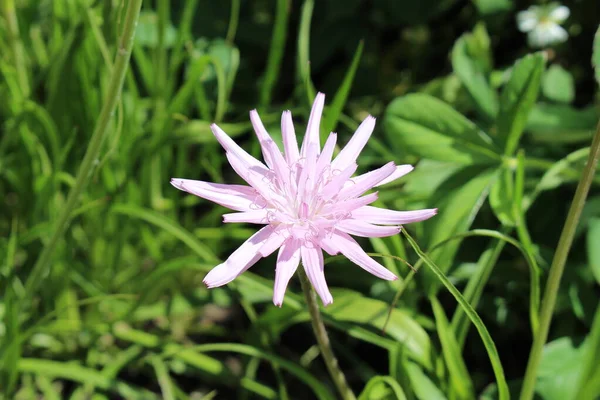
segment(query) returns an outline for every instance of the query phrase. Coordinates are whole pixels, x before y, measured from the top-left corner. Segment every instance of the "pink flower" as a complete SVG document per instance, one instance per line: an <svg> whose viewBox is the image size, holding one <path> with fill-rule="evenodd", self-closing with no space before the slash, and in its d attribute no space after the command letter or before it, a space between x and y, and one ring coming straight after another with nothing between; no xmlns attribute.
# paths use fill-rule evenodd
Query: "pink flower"
<svg viewBox="0 0 600 400"><path fill-rule="evenodd" d="M281 307L288 283L301 261L306 273L325 306L334 301L325 281L323 251L331 255L342 253L351 261L375 276L387 280L396 280L396 276L364 252L360 246L350 235L365 237L385 237L400 233L400 225L425 220L435 215L438 209L428 209L412 211L397 211L368 206L378 198L377 192L362 195L372 188L399 179L414 168L409 165L395 165L391 162L377 169L352 178L357 168L357 157L366 144L375 126L375 117L367 117L347 144L332 161L332 157L337 138L336 133L331 133L322 149L320 148L319 129L325 95L319 92L314 102L302 146L299 151L290 111L283 112L281 124L284 150L283 155L264 127L256 110L250 111L250 118L260 143L265 164L254 158L240 147L214 123L210 128L226 152L226 156L234 171L250 185L221 184L182 179L172 179L171 184L177 188L237 211L223 216L225 223L249 223L266 225L235 250L225 262L212 269L203 281L210 288L222 286L230 282L258 261L279 249L276 266L273 303Z"/></svg>

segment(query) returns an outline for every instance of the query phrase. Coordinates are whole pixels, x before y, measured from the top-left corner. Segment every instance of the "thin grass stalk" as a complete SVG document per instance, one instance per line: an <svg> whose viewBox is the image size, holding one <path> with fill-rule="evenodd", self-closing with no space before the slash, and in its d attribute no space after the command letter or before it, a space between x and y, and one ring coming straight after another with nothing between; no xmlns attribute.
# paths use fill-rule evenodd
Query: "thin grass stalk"
<svg viewBox="0 0 600 400"><path fill-rule="evenodd" d="M52 235L42 251L25 284L25 293L31 296L38 288L43 276L47 274L50 268L53 253L59 241L65 234L72 216L77 207L80 196L90 179L103 142L108 132L108 127L119 99L128 67L133 44L134 36L140 11L142 0L130 0L127 9L122 33L119 39L114 64L106 97L88 146L77 175L75 183L69 193L66 203L59 216Z"/></svg>
<svg viewBox="0 0 600 400"><path fill-rule="evenodd" d="M538 371L544 346L546 342L555 306L560 283L570 249L574 239L576 229L590 188L593 181L600 154L600 120L599 122L592 143L587 161L580 179L564 225L550 269L541 307L538 330L533 342L520 396L520 400L531 400L534 394Z"/></svg>

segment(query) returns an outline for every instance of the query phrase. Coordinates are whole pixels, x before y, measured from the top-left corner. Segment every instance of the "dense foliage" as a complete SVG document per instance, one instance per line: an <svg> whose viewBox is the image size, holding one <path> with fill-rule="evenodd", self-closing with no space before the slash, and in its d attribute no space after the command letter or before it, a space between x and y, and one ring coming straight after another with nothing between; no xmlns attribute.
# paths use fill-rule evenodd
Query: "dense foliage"
<svg viewBox="0 0 600 400"><path fill-rule="evenodd" d="M223 208L170 187L169 178L180 177L217 182L239 182L208 127L214 121L254 156L261 155L247 113L257 107L270 134L280 141L280 112L290 108L302 133L316 90L328 94L321 137L336 130L343 145L368 113L378 117L377 128L359 161L359 173L390 162L415 164L415 171L393 184L379 188L379 205L399 210L439 207L436 218L406 227L411 235L361 240L362 245L402 279L392 282L379 280L339 256L326 260L326 276L336 301L322 311L342 369L359 399L493 399L520 392L533 340L540 327L540 309L557 245L576 187L582 176L599 116L600 38L594 39L600 18L597 0L568 1L567 41L534 49L517 26L517 13L533 5L522 0L373 0L145 1L136 27L127 11L136 0L1 0L0 21L0 387L4 399L50 399L335 398L336 393L315 344L299 283L292 279L282 309L272 305L274 259L264 259L227 286L209 290L201 282L206 273L256 230L250 226L222 223ZM550 333L537 370L536 393L543 400L592 399L600 397L600 190L600 175L595 174L558 290ZM127 44L118 40L136 28L130 63L126 64ZM121 65L127 66L122 93L114 82Z"/></svg>

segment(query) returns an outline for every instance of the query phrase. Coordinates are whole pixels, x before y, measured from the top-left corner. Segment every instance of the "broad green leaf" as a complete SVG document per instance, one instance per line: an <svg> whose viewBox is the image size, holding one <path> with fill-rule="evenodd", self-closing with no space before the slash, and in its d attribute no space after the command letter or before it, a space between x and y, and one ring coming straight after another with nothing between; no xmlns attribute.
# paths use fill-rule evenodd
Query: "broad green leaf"
<svg viewBox="0 0 600 400"><path fill-rule="evenodd" d="M575 96L575 86L573 77L569 72L558 65L555 64L550 66L544 74L542 82L542 92L545 97L553 101L561 103L571 103Z"/></svg>
<svg viewBox="0 0 600 400"><path fill-rule="evenodd" d="M452 64L454 72L460 79L462 83L471 97L476 108L486 119L492 120L496 117L498 110L498 100L496 91L492 88L489 82L489 75L491 71L491 63L490 40L484 25L478 25L475 29L473 33L466 33L457 40L452 51Z"/></svg>
<svg viewBox="0 0 600 400"><path fill-rule="evenodd" d="M584 353L584 345L576 348L570 338L566 337L562 337L549 343L544 346L543 352L538 372L538 379L536 385L536 393L541 396L544 400L575 400L574 395L574 385L579 380Z"/></svg>
<svg viewBox="0 0 600 400"><path fill-rule="evenodd" d="M530 112L537 98L546 59L544 53L537 53L528 55L517 61L512 69L511 75L502 92L500 103L500 108L497 121L498 129L498 135L505 143L505 155L512 155L517 148Z"/></svg>
<svg viewBox="0 0 600 400"><path fill-rule="evenodd" d="M442 161L449 161L464 164L492 164L498 162L499 156L490 138L480 128L443 102L427 95L421 94L411 94L397 99L388 106L384 119L384 124L388 138L394 147L400 148L422 157Z"/></svg>
<svg viewBox="0 0 600 400"><path fill-rule="evenodd" d="M404 309L394 308L384 334L382 334L382 329L389 312L389 304L382 301L362 296L361 294L347 289L333 289L334 303L323 310L326 321L340 324L342 328L354 325L359 326L364 325L373 330L375 335L384 340L387 335L404 346L411 358L427 368L431 368L431 343L428 334L414 318L410 312ZM302 310L302 305L288 303L288 293L286 297L284 304L300 312L290 312L285 309L272 309L262 315L259 322L272 331L273 335L278 336L291 325L307 321L311 318L308 313ZM289 298L298 299L294 294Z"/></svg>
<svg viewBox="0 0 600 400"><path fill-rule="evenodd" d="M458 172L437 188L436 192L432 196L428 204L434 207L438 207L438 215L424 223L425 229L428 235L427 245L428 249L455 235L468 230L488 194L490 187L497 175L497 170L491 169L482 171L475 167L468 167ZM441 267L443 271L447 271L452 265L454 257L461 241L456 241L431 252L430 257ZM434 278L426 271L427 284L433 284L432 290L436 287Z"/></svg>
<svg viewBox="0 0 600 400"><path fill-rule="evenodd" d="M382 301L362 296L356 292L348 290L333 291L335 298L334 303L325 309L325 314L336 320L370 325L381 332L389 311L389 305ZM431 346L429 337L426 331L414 319L410 312L400 309L394 309L387 326L386 333L404 344L412 357L425 365L429 364L426 359L430 356Z"/></svg>
<svg viewBox="0 0 600 400"><path fill-rule="evenodd" d="M419 366L411 362L408 362L406 368L408 372L410 380L412 384L412 388L418 400L446 400L446 397L438 387L423 371Z"/></svg>
<svg viewBox="0 0 600 400"><path fill-rule="evenodd" d="M498 177L495 181L491 188L489 198L490 204L496 216L504 226L516 226L516 217L513 212L514 177L512 172L509 168L505 167L500 172Z"/></svg>
<svg viewBox="0 0 600 400"><path fill-rule="evenodd" d="M600 86L600 25L595 36L593 47L592 64L594 68L595 72L596 80Z"/></svg>
<svg viewBox="0 0 600 400"><path fill-rule="evenodd" d="M593 106L577 109L567 105L557 105L543 104L536 104L531 111L526 126L526 130L530 132L533 139L540 142L557 143L562 143L589 142L593 134L595 127L600 115L597 107Z"/></svg>
<svg viewBox="0 0 600 400"><path fill-rule="evenodd" d="M600 285L600 218L593 218L589 220L588 226L587 243L588 263L596 280Z"/></svg>
<svg viewBox="0 0 600 400"><path fill-rule="evenodd" d="M583 357L580 375L580 379L577 386L578 390L575 391L574 399L597 399L600 395L600 368L598 368L598 361L600 358L600 304L596 309L595 315L590 332L586 340L586 348Z"/></svg>
<svg viewBox="0 0 600 400"><path fill-rule="evenodd" d="M359 395L358 400L407 400L406 396L402 388L396 380L389 376L375 376L368 381L362 393Z"/></svg>
<svg viewBox="0 0 600 400"><path fill-rule="evenodd" d="M159 41L158 17L154 11L144 11L140 13L137 29L135 36L135 41L136 45L152 48L157 48ZM165 36L163 39L163 46L170 48L176 43L178 31L169 23L164 32Z"/></svg>
<svg viewBox="0 0 600 400"><path fill-rule="evenodd" d="M456 394L459 399L474 399L475 397L473 385L459 346L446 316L444 309L436 298L432 296L430 299L432 306L436 324L437 333L441 344L444 360L449 372L451 385Z"/></svg>

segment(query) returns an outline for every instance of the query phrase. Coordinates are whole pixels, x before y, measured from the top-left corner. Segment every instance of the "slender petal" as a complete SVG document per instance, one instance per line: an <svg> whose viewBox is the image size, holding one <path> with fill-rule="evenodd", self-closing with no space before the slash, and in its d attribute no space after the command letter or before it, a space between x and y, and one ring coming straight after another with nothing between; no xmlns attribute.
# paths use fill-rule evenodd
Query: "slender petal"
<svg viewBox="0 0 600 400"><path fill-rule="evenodd" d="M254 234L235 251L230 256L225 262L212 269L206 276L203 282L210 288L222 286L230 282L258 261L261 257L258 251L271 234L274 229L270 226L266 226Z"/></svg>
<svg viewBox="0 0 600 400"><path fill-rule="evenodd" d="M358 208L370 204L378 199L378 192L374 192L366 195L362 197L337 202L327 205L322 209L321 214L323 215L345 213L349 213Z"/></svg>
<svg viewBox="0 0 600 400"><path fill-rule="evenodd" d="M290 166L297 162L300 157L299 152L297 140L293 123L291 113L290 111L284 111L282 115L281 126L283 143L284 147L285 155L286 160Z"/></svg>
<svg viewBox="0 0 600 400"><path fill-rule="evenodd" d="M313 103L310 116L308 121L306 134L305 135L300 153L301 153L302 157L306 157L311 146L317 146L317 154L320 149L320 123L324 106L325 95L322 93L318 93Z"/></svg>
<svg viewBox="0 0 600 400"><path fill-rule="evenodd" d="M360 181L341 190L338 197L340 199L344 199L353 198L359 196L368 190L372 188L384 179L388 177L395 172L395 166L393 162L389 162L389 163L371 172L368 177L361 179Z"/></svg>
<svg viewBox="0 0 600 400"><path fill-rule="evenodd" d="M333 153L336 143L337 139L337 135L335 132L331 132L325 144L321 153L318 158L316 168L316 173L318 174L322 173L326 166L330 165Z"/></svg>
<svg viewBox="0 0 600 400"><path fill-rule="evenodd" d="M325 186L321 192L321 196L322 196L324 200L328 200L337 195L344 185L349 178L353 175L356 170L358 166L356 163L350 165L338 175L334 176L332 180Z"/></svg>
<svg viewBox="0 0 600 400"><path fill-rule="evenodd" d="M278 155L283 161L283 158L277 145L272 139L265 128L256 110L257 109L250 111L250 119L261 146L262 153L266 163L269 168L276 171L282 166L273 158Z"/></svg>
<svg viewBox="0 0 600 400"><path fill-rule="evenodd" d="M322 251L312 243L301 245L301 254L303 266L312 285L324 304L325 307L333 302L333 298L328 288L324 273L324 263Z"/></svg>
<svg viewBox="0 0 600 400"><path fill-rule="evenodd" d="M294 239L290 239L283 244L280 248L278 255L275 274L275 281L274 286L273 301L275 305L281 307L288 283L298 267L300 260L300 242Z"/></svg>
<svg viewBox="0 0 600 400"><path fill-rule="evenodd" d="M247 168L240 159L231 153L226 153L226 157L234 170L241 177L257 191L268 204L277 206L278 207L284 207L286 200L282 195L277 192L274 186L274 183L269 175L264 174L259 170L253 167Z"/></svg>
<svg viewBox="0 0 600 400"><path fill-rule="evenodd" d="M430 218L437 214L437 209L427 209L411 211L398 211L385 209L369 206L365 206L352 211L352 218L375 224L383 224L398 225L422 221Z"/></svg>
<svg viewBox="0 0 600 400"><path fill-rule="evenodd" d="M273 232L268 239L267 239L259 250L259 252L263 257L267 257L280 247L286 241L289 236L289 232L285 227L280 225L279 227L275 228Z"/></svg>
<svg viewBox="0 0 600 400"><path fill-rule="evenodd" d="M378 183L375 187L381 186L392 182L406 175L411 172L415 168L411 165L406 164L402 165L396 166L396 170L389 176Z"/></svg>
<svg viewBox="0 0 600 400"><path fill-rule="evenodd" d="M340 251L336 248L331 246L331 245L327 240L321 240L327 236L331 235L331 232L328 232L327 234L323 236L319 242L319 245L323 251L324 250L329 256L334 256L340 253Z"/></svg>
<svg viewBox="0 0 600 400"><path fill-rule="evenodd" d="M332 169L337 169L342 170L356 161L360 153L366 144L374 129L375 125L375 118L369 115L361 124L351 139L332 162Z"/></svg>
<svg viewBox="0 0 600 400"><path fill-rule="evenodd" d="M349 234L335 232L330 238L323 240L330 242L332 247L335 247L351 261L367 271L368 272L382 279L389 280L394 280L398 278L395 275L380 264L367 255L357 242L348 235Z"/></svg>
<svg viewBox="0 0 600 400"><path fill-rule="evenodd" d="M336 228L349 234L362 237L386 237L395 235L400 232L401 228L397 226L381 226L372 224L361 220L350 219L346 219L337 223Z"/></svg>
<svg viewBox="0 0 600 400"><path fill-rule="evenodd" d="M242 223L265 224L269 224L268 215L268 209L259 209L261 210L256 210L234 213L223 214L223 223Z"/></svg>
<svg viewBox="0 0 600 400"><path fill-rule="evenodd" d="M268 154L272 164L272 168L279 181L282 188L287 181L290 173L290 169L286 161L280 151L278 147L273 140L267 140L261 144L264 154Z"/></svg>
<svg viewBox="0 0 600 400"><path fill-rule="evenodd" d="M262 171L267 171L267 168L260 161L253 157L244 150L234 141L219 127L215 124L211 124L211 129L213 133L226 152L234 154L250 167L255 167Z"/></svg>
<svg viewBox="0 0 600 400"><path fill-rule="evenodd" d="M202 181L172 178L170 184L179 189L188 192L197 196L214 202L228 208L239 211L248 211L259 206L256 202L262 202L257 192L252 187L240 185L211 183Z"/></svg>

